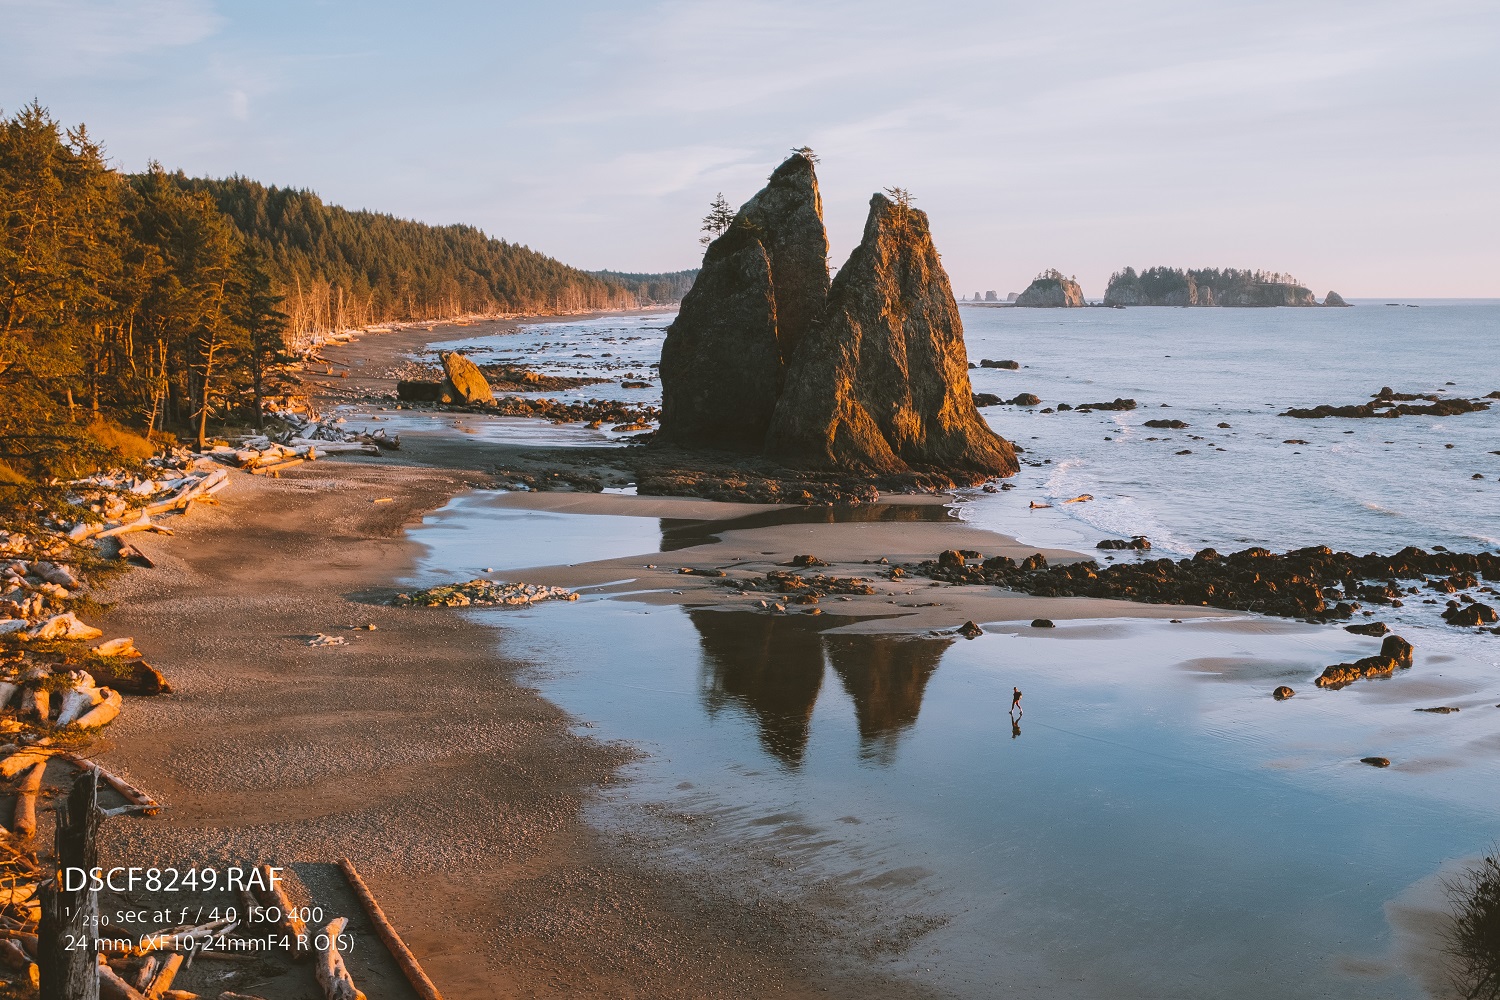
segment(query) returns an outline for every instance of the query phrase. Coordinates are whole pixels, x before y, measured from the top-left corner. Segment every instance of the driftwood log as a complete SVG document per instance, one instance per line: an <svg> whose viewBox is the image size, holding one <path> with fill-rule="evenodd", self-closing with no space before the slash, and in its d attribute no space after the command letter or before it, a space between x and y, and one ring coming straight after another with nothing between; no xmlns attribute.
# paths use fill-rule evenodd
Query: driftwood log
<svg viewBox="0 0 1500 1000"><path fill-rule="evenodd" d="M103 1000L144 1000L144 994L121 978L106 962L103 954L98 956L97 974L98 996Z"/></svg>
<svg viewBox="0 0 1500 1000"><path fill-rule="evenodd" d="M153 976L150 985L145 993L148 1000L159 1000L169 990L174 979L183 964L184 956L180 953L175 953L167 957Z"/></svg>
<svg viewBox="0 0 1500 1000"><path fill-rule="evenodd" d="M387 918L375 897L348 858L342 858L340 865L350 885L373 924L377 933L421 1000L442 1000L441 996L395 928Z"/></svg>
<svg viewBox="0 0 1500 1000"><path fill-rule="evenodd" d="M13 829L17 837L28 838L34 836L36 829L36 805L47 763L45 759L35 764L26 773L19 787L15 809Z"/></svg>
<svg viewBox="0 0 1500 1000"><path fill-rule="evenodd" d="M327 1000L367 1000L366 995L357 989L338 949L338 939L347 925L347 918L339 917L327 923L320 938L321 944L316 951L315 974Z"/></svg>
<svg viewBox="0 0 1500 1000"><path fill-rule="evenodd" d="M120 694L109 688L100 688L99 691L103 699L76 720L76 727L84 730L101 728L111 722L119 715L123 702Z"/></svg>
<svg viewBox="0 0 1500 1000"><path fill-rule="evenodd" d="M79 939L92 942L96 923L98 896L86 887L70 891L61 879L44 885L38 937L39 1000L99 1000L101 980L93 951L70 946ZM90 776L76 778L65 802L57 804L56 849L59 871L74 868L89 872L98 865L97 834L99 821L97 780Z"/></svg>
<svg viewBox="0 0 1500 1000"><path fill-rule="evenodd" d="M272 872L269 865L263 864L258 867L260 885L257 890L262 906L278 911L280 919L276 923L281 932L289 936L295 945L295 951L299 958L309 953L309 936L306 922L300 915L283 888L272 877Z"/></svg>
<svg viewBox="0 0 1500 1000"><path fill-rule="evenodd" d="M101 766L97 762L80 757L72 753L51 751L58 753L59 757L83 769L86 775L91 771L97 774L98 778L112 787L131 804L143 807L143 815L156 815L162 806L152 797ZM4 772L4 767L12 757L0 762L0 773Z"/></svg>

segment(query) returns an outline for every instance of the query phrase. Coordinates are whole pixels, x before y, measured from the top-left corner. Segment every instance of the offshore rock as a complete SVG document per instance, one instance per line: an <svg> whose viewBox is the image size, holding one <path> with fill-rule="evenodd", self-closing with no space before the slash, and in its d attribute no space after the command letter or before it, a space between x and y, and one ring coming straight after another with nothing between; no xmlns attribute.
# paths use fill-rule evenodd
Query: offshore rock
<svg viewBox="0 0 1500 1000"><path fill-rule="evenodd" d="M1054 270L1041 274L1016 298L1015 305L1019 307L1083 307L1085 303L1079 283Z"/></svg>
<svg viewBox="0 0 1500 1000"><path fill-rule="evenodd" d="M446 378L442 386L442 402L464 403L472 405L494 404L495 397L482 372L475 364L456 352L449 352L441 357Z"/></svg>
<svg viewBox="0 0 1500 1000"><path fill-rule="evenodd" d="M790 363L766 443L767 454L792 463L883 473L938 468L946 471L1008 476L1019 469L1012 447L984 423L974 404L958 307L930 235L926 214L878 194L873 197L863 239L834 280L824 312L803 339Z"/></svg>
<svg viewBox="0 0 1500 1000"><path fill-rule="evenodd" d="M676 444L754 451L762 447L782 383L784 365L823 306L828 291L827 240L822 220L821 202L811 159L797 153L775 170L766 187L745 204L724 234L710 244L697 277L667 334L660 367L663 397L661 437Z"/></svg>
<svg viewBox="0 0 1500 1000"><path fill-rule="evenodd" d="M1330 290L1326 296L1323 305L1326 307L1348 307L1349 304L1335 291Z"/></svg>

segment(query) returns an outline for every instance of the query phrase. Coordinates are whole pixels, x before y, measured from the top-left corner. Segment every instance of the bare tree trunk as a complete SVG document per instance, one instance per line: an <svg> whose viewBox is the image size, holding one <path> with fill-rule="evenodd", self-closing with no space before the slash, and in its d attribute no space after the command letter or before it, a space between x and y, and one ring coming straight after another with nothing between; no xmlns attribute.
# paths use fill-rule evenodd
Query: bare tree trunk
<svg viewBox="0 0 1500 1000"><path fill-rule="evenodd" d="M67 886L80 883L79 872L90 873L98 864L96 837L99 823L97 780L89 773L76 779L65 803L57 804L56 845L59 879L41 887L42 913L38 929L39 1000L99 1000L97 959L92 946L98 906L97 896L86 885L70 891Z"/></svg>

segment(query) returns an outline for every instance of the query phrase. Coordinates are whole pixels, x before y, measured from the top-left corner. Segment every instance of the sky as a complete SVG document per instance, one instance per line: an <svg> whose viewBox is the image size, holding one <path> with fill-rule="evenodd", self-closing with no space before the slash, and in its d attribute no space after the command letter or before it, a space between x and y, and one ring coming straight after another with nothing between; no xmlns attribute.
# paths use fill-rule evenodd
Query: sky
<svg viewBox="0 0 1500 1000"><path fill-rule="evenodd" d="M1086 296L1101 297L1110 272L1128 266L1245 267L1294 273L1320 295L1500 297L1500 4L1492 0L1134 0L847 2L843 0L524 0L414 3L255 0L0 0L0 112L37 98L65 123L85 122L121 169L140 170L152 159L194 175L232 175L314 190L330 202L439 224L464 222L584 268L664 272L698 265L698 226L716 192L741 204L794 146L815 148L835 265L857 244L872 192L901 185L926 212L957 293L1018 291L1046 267L1079 277Z"/></svg>

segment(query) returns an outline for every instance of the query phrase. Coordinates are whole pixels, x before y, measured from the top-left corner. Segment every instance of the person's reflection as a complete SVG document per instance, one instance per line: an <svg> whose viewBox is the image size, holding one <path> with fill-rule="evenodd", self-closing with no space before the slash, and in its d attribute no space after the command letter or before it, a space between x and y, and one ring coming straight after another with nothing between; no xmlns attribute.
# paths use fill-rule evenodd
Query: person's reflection
<svg viewBox="0 0 1500 1000"><path fill-rule="evenodd" d="M1018 738L1021 734L1020 722L1018 718L1012 717L1011 719L1012 739Z"/></svg>
<svg viewBox="0 0 1500 1000"><path fill-rule="evenodd" d="M885 635L840 634L825 636L831 665L854 702L862 756L886 764L891 763L901 734L916 722L927 682L937 668L944 652L953 640L946 638L910 638Z"/></svg>
<svg viewBox="0 0 1500 1000"><path fill-rule="evenodd" d="M701 609L688 612L700 635L704 662L703 699L711 715L732 704L747 712L755 721L761 743L766 750L793 768L800 764L808 742L812 710L820 690L824 667L824 656L816 619L802 616L786 616Z"/></svg>

